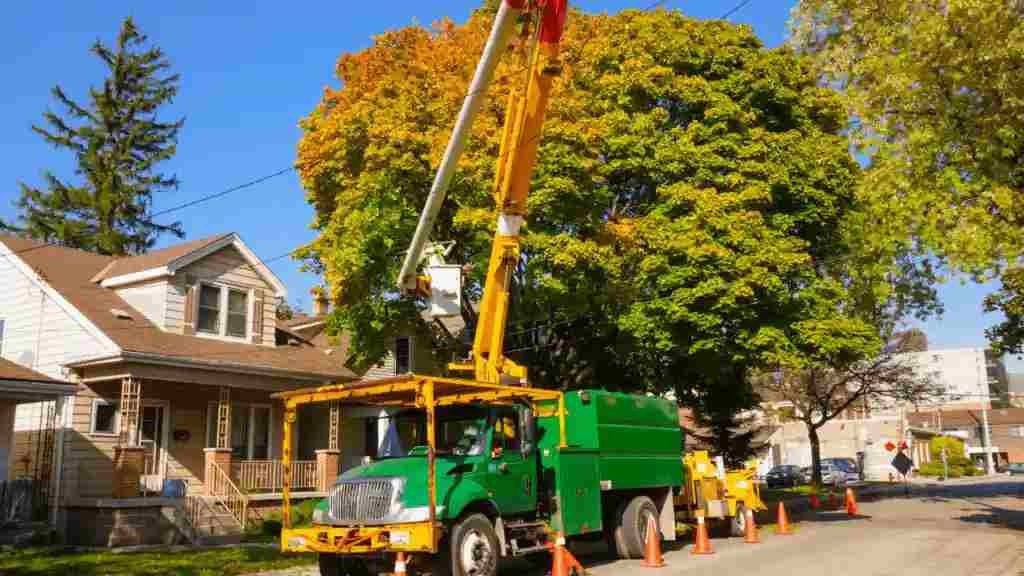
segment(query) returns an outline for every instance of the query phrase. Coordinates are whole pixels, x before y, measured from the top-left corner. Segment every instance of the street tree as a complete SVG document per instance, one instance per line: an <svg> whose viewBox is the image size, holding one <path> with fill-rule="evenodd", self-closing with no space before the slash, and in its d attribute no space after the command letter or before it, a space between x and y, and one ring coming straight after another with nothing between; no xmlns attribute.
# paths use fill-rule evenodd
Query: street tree
<svg viewBox="0 0 1024 576"><path fill-rule="evenodd" d="M750 371L792 350L797 327L815 306L817 322L843 324L845 287L819 272L845 248L841 224L854 207L859 167L847 151L845 110L833 90L820 85L808 63L787 48L766 50L750 28L719 21L697 21L677 12L628 10L615 15L572 13L563 43L562 76L555 84L529 200L522 261L514 280L509 349L530 367L534 385L564 388L591 386L675 394L679 402L698 407L720 391L713 404L734 413L755 403L753 394L725 394L748 386ZM422 302L393 293L395 277L489 28L489 14L480 11L463 26L444 21L432 29L410 27L384 33L367 50L341 56L336 69L342 87L326 89L319 105L303 121L297 163L307 198L314 205L317 237L300 255L310 269L324 274L336 306L328 326L350 334L351 365L367 366L386 353L388 336L421 324ZM435 239L456 241L448 260L469 267L464 296L471 301L479 296L495 220L491 191L508 90L523 77L515 62L502 62L435 227Z"/></svg>
<svg viewBox="0 0 1024 576"><path fill-rule="evenodd" d="M89 50L105 65L107 75L101 86L90 88L88 103L75 102L59 85L52 89L52 95L64 112L46 111L43 125L33 125L32 129L56 149L67 151L75 155L78 183L63 179L48 171L44 174L45 188L21 183L21 196L15 203L20 212L18 223L0 222L0 229L45 241L110 255L138 254L149 250L162 234L184 237L180 222L158 223L150 218L153 195L178 187L177 177L160 172L159 165L175 155L177 138L184 119L165 121L159 117L160 110L172 101L178 91L179 75L170 72L170 64L161 48L150 45L130 17L124 20L113 48L97 40Z"/></svg>
<svg viewBox="0 0 1024 576"><path fill-rule="evenodd" d="M1024 3L1000 0L802 0L793 11L792 32L794 46L813 60L822 81L839 89L852 123L850 133L857 149L868 165L860 191L872 227L881 237L917 252L919 264L938 256L940 263L980 279L1002 277L1003 287L986 302L987 310L1003 312L1007 320L988 334L995 346L1008 351L1019 350L1024 319L1013 307L1023 299L1020 279L1024 260L1024 115Z"/></svg>
<svg viewBox="0 0 1024 576"><path fill-rule="evenodd" d="M911 339L900 339L888 343L875 357L864 359L862 354L852 354L840 347L820 354L815 357L807 356L802 366L794 365L758 375L758 388L771 394L773 399L788 402L787 417L803 422L806 429L811 453L814 485L821 485L821 444L819 431L825 424L851 410L887 407L903 404L916 404L940 398L941 390L931 375L920 371L904 353L910 349ZM823 351L828 347L818 346L816 350Z"/></svg>

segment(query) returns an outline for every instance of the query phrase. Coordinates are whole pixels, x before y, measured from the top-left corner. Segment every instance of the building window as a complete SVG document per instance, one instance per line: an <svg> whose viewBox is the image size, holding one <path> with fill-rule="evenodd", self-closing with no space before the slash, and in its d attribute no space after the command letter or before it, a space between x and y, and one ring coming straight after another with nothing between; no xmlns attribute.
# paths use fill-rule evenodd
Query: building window
<svg viewBox="0 0 1024 576"><path fill-rule="evenodd" d="M271 407L265 405L231 404L231 436L229 444L232 451L232 457L238 459L266 459L270 457ZM206 447L216 447L217 420L218 404L214 402L209 404L207 414Z"/></svg>
<svg viewBox="0 0 1024 576"><path fill-rule="evenodd" d="M119 412L117 403L101 399L95 399L93 403L92 412L91 433L96 434L117 434L119 430Z"/></svg>
<svg viewBox="0 0 1024 576"><path fill-rule="evenodd" d="M246 338L248 326L249 300L249 293L245 290L200 283L199 292L197 331L201 333L238 338Z"/></svg>
<svg viewBox="0 0 1024 576"><path fill-rule="evenodd" d="M0 357L2 357L3 351L4 338L4 334L5 320L0 317Z"/></svg>
<svg viewBox="0 0 1024 576"><path fill-rule="evenodd" d="M408 373L412 371L412 339L409 337L400 337L395 339L395 374L398 375Z"/></svg>
<svg viewBox="0 0 1024 576"><path fill-rule="evenodd" d="M244 291L233 289L228 289L227 324L227 335L234 337L242 338L246 337L248 304L248 293Z"/></svg>
<svg viewBox="0 0 1024 576"><path fill-rule="evenodd" d="M1019 425L1011 428L1011 436L1019 438L1024 438L1024 425Z"/></svg>
<svg viewBox="0 0 1024 576"><path fill-rule="evenodd" d="M200 286L200 294L198 308L198 322L197 331L215 334L220 334L220 288L204 284Z"/></svg>

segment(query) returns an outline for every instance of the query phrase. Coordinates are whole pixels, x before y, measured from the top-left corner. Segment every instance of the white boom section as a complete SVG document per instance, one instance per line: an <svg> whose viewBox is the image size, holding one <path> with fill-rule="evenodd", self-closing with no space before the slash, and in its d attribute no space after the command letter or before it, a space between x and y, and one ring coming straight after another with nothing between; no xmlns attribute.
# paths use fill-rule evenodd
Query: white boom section
<svg viewBox="0 0 1024 576"><path fill-rule="evenodd" d="M512 7L506 2L502 2L458 117L408 250L405 255L397 283L399 289L405 291L415 289L417 268L423 251L444 199L459 159L463 151L474 119L481 107L497 65L513 34L521 10Z"/></svg>

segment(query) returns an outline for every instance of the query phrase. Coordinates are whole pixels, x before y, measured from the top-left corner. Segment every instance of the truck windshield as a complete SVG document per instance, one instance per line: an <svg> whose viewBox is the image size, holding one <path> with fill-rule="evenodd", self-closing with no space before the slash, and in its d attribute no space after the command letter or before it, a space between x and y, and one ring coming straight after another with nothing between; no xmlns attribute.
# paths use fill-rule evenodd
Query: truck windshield
<svg viewBox="0 0 1024 576"><path fill-rule="evenodd" d="M436 424L436 443L437 453L461 456L472 456L482 454L484 449L487 416L486 411L464 409L438 410ZM426 415L418 410L402 413L390 419L379 457L384 458L402 457L413 453L414 449L426 446Z"/></svg>

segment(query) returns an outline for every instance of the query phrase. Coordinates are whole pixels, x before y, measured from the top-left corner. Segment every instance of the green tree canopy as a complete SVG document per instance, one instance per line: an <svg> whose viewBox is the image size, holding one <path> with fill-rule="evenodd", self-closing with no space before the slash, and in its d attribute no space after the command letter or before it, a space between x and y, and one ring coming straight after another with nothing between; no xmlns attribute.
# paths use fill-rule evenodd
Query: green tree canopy
<svg viewBox="0 0 1024 576"><path fill-rule="evenodd" d="M146 252L164 232L183 238L184 233L180 223L155 223L149 216L153 194L178 187L177 177L159 172L158 165L175 155L178 132L184 120L165 122L158 118L159 109L172 101L177 92L179 75L169 73L170 65L163 52L156 46L145 47L147 40L130 17L124 20L113 49L96 40L90 51L101 60L108 73L101 86L90 89L88 105L75 102L58 86L52 89L53 96L64 111L63 115L50 111L44 114L45 125L32 128L55 148L69 151L75 155L80 183L72 183L49 172L44 173L46 188L21 184L21 195L16 204L20 211L19 224L0 222L0 228L38 239L105 254L122 255Z"/></svg>
<svg viewBox="0 0 1024 576"><path fill-rule="evenodd" d="M845 107L833 91L819 85L810 64L786 48L766 50L749 27L688 18L677 12L632 10L613 15L571 14L563 47L564 71L556 82L533 182L512 317L519 327L538 322L546 329L522 350L538 385L674 390L681 400L718 406L729 403L707 395L717 390L732 397L733 405L750 404L747 371L757 364L793 363L821 346L821 355L862 354L879 346L875 329L841 305L861 281L838 273L850 243L844 239L843 219L854 210L859 168L847 149ZM337 307L330 326L351 332L354 365L366 365L384 354L388 334L418 321L417 302L392 294L395 277L491 22L480 12L460 27L446 21L432 30L412 27L381 34L369 49L340 57L336 70L342 88L326 90L319 105L303 121L297 162L319 235L303 256L311 267L324 273ZM457 241L450 260L473 265L466 293L478 295L495 222L491 189L507 92L521 78L513 63L505 62L477 122L435 230L435 239Z"/></svg>
<svg viewBox="0 0 1024 576"><path fill-rule="evenodd" d="M925 258L936 255L954 269L986 278L1024 267L1024 108L1024 4L1001 0L802 0L794 11L792 26L795 46L812 58L823 81L840 89L848 115L854 120L851 133L858 149L870 163L861 192L871 226L887 241L899 241ZM988 333L1006 351L1020 351L1022 285L1018 271L1005 277L1003 288L987 302L989 310L1003 310L1008 320Z"/></svg>

